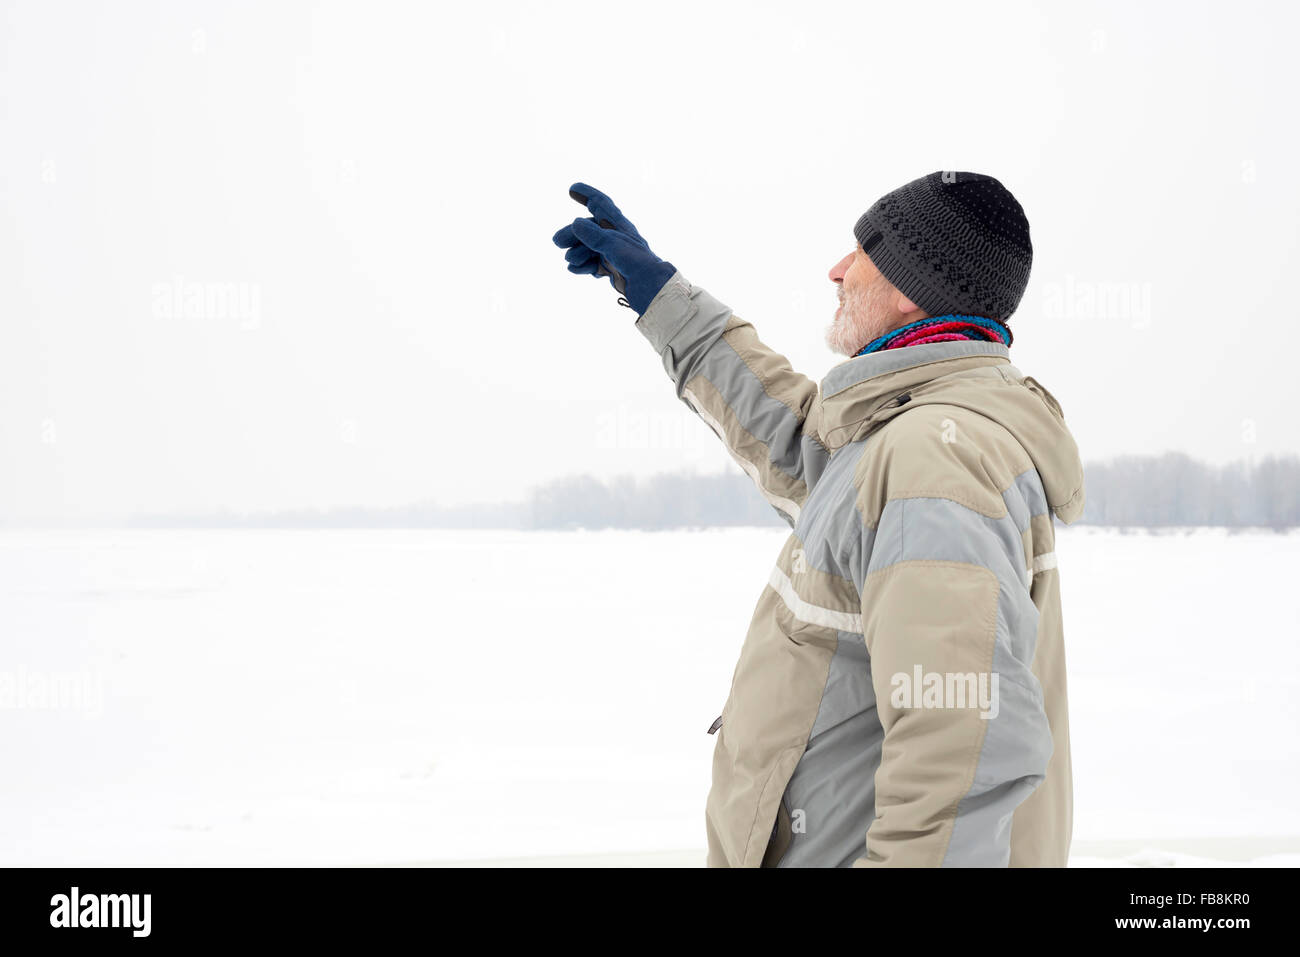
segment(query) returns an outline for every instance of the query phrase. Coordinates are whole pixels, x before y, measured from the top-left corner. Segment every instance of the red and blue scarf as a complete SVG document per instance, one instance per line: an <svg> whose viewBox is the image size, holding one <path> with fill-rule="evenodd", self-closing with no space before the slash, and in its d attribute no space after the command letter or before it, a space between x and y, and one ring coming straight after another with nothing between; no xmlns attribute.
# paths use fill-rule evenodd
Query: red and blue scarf
<svg viewBox="0 0 1300 957"><path fill-rule="evenodd" d="M1012 331L1003 323L994 319L963 315L945 315L915 321L878 337L867 344L854 357L879 351L926 343L952 341L963 339L996 342L1010 347L1013 340Z"/></svg>

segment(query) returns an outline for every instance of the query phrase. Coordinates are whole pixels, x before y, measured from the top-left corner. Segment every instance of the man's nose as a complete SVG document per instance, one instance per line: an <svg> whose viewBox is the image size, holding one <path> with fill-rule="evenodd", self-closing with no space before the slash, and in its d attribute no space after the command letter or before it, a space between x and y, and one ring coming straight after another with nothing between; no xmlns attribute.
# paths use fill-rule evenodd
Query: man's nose
<svg viewBox="0 0 1300 957"><path fill-rule="evenodd" d="M844 257L832 267L828 275L831 281L838 285L842 284L843 278L853 260L853 254L851 253Z"/></svg>

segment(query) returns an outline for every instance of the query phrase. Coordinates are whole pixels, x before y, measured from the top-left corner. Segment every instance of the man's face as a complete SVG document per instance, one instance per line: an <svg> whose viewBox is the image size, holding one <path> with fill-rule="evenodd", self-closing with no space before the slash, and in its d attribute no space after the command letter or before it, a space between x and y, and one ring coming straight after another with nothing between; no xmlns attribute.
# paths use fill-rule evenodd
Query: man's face
<svg viewBox="0 0 1300 957"><path fill-rule="evenodd" d="M896 326L900 317L897 292L856 244L854 249L831 269L829 277L837 286L840 303L833 320L825 332L827 346L837 354L852 356L866 344Z"/></svg>

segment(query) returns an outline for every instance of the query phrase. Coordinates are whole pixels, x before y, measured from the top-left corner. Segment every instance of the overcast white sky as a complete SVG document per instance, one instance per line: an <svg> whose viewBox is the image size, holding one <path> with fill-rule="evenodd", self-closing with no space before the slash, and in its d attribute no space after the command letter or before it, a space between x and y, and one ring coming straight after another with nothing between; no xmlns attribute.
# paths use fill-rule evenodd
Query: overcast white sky
<svg viewBox="0 0 1300 957"><path fill-rule="evenodd" d="M934 169L991 172L1018 195L1030 219L1036 256L1029 290L1014 320L1013 363L1055 392L1087 460L1175 449L1214 461L1300 451L1295 360L1298 225L1296 7L1280 4L709 3L638 5L191 2L41 3L0 5L0 521L100 519L145 512L515 499L536 483L562 474L734 468L714 437L674 396L660 364L607 283L569 274L550 234L582 211L565 192L578 179L608 191L661 255L756 325L762 338L817 381L840 360L822 342L836 302L826 270L851 247L854 221L879 194Z"/></svg>

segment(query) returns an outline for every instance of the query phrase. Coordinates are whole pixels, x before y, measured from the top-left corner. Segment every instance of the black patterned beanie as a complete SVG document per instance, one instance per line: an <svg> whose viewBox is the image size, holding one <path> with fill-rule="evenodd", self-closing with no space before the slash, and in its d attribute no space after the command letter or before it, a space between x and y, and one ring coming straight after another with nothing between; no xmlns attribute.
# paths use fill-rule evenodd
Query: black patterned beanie
<svg viewBox="0 0 1300 957"><path fill-rule="evenodd" d="M1033 258L1028 221L1019 202L996 178L974 172L935 172L915 180L881 197L858 219L854 231L857 241L879 271L899 290L931 316L958 314L1006 320L1014 313L1025 291Z"/></svg>

